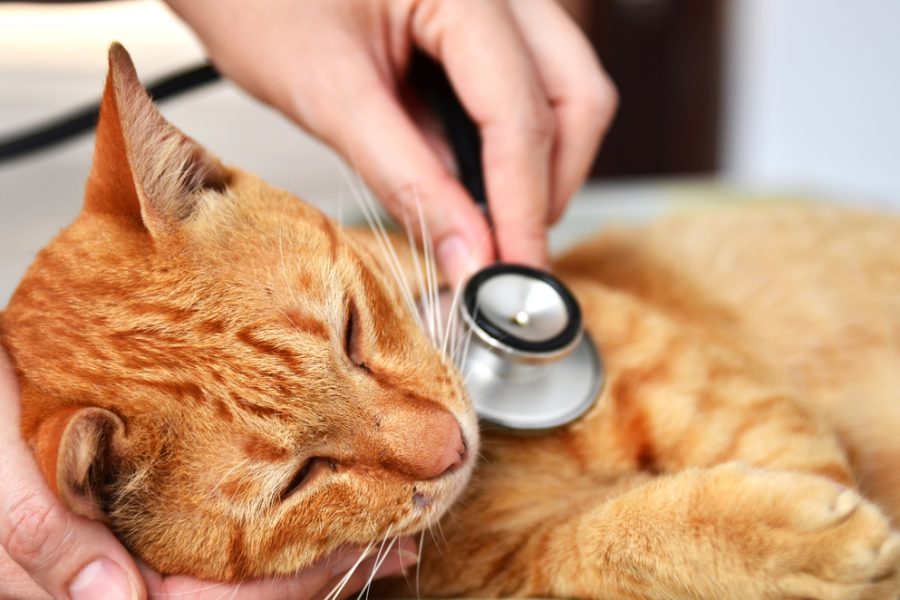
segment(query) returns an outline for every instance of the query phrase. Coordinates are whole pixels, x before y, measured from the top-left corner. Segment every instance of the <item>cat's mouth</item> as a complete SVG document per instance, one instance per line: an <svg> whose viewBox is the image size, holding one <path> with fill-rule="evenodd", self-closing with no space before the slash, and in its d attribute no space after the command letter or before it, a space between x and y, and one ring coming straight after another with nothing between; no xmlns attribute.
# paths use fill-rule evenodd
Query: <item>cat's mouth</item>
<svg viewBox="0 0 900 600"><path fill-rule="evenodd" d="M476 461L478 438L477 427L470 435L466 421L461 421L460 426L460 448L456 449L457 455L452 465L438 476L419 482L412 486L408 504L409 508L405 521L401 526L405 533L414 533L429 527L439 520L457 499L468 483L474 469Z"/></svg>
<svg viewBox="0 0 900 600"><path fill-rule="evenodd" d="M435 524L447 511L457 499L468 481L470 472L463 473L467 466L463 465L453 473L443 476L441 489L435 489L431 482L427 482L413 486L409 501L409 510L397 529L397 535L407 535L417 533Z"/></svg>

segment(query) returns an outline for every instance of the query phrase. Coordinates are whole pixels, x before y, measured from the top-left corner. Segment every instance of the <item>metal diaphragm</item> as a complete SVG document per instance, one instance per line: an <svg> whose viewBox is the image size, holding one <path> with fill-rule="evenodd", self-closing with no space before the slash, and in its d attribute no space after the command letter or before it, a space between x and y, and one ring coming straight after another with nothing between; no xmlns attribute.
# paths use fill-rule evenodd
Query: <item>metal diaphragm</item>
<svg viewBox="0 0 900 600"><path fill-rule="evenodd" d="M472 335L462 372L479 417L487 423L519 431L542 431L566 425L584 415L597 401L603 382L602 364L595 345L583 328L581 311L576 299L562 282L546 272L520 265L498 264L477 272L466 284L460 308L463 325Z"/></svg>

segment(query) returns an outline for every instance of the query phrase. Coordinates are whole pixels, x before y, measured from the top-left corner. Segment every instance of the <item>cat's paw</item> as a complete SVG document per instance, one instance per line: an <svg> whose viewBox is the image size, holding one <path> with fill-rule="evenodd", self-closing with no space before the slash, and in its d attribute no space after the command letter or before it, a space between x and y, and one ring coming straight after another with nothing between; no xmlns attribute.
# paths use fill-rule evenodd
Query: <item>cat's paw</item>
<svg viewBox="0 0 900 600"><path fill-rule="evenodd" d="M750 528L734 530L745 532L746 538L741 545L748 561L772 587L772 598L806 598L828 600L878 599L897 600L900 594L900 534L893 529L881 510L854 491L821 477L794 473L749 469L738 466L722 467L719 475L733 491L740 490L735 508L741 512L741 520Z"/></svg>

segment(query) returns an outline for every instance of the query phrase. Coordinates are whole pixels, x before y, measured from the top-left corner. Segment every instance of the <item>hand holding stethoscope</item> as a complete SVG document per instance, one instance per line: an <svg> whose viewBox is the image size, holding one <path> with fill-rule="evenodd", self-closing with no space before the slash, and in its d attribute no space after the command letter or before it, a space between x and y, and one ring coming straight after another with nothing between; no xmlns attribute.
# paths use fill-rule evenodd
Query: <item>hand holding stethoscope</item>
<svg viewBox="0 0 900 600"><path fill-rule="evenodd" d="M460 305L462 327L471 332L472 338L462 369L468 390L481 421L515 431L543 431L568 424L585 414L595 402L603 381L602 365L595 345L583 328L582 315L577 300L563 283L548 272L526 266L499 263L476 272L465 284ZM442 123L453 151L461 181L473 199L488 216L478 129L462 106L441 67L426 55L416 52L410 71L410 82Z"/></svg>

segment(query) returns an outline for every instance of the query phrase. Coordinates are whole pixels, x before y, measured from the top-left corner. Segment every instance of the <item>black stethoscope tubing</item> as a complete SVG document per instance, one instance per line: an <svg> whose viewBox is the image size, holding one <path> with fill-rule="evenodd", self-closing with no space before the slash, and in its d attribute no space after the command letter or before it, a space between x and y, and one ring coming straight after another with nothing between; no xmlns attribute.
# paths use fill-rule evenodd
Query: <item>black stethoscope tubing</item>
<svg viewBox="0 0 900 600"><path fill-rule="evenodd" d="M100 103L98 101L41 124L36 125L0 138L0 163L24 157L92 131L96 125ZM210 63L201 63L172 73L149 84L146 88L149 94L157 103L202 86L220 80L221 76Z"/></svg>

